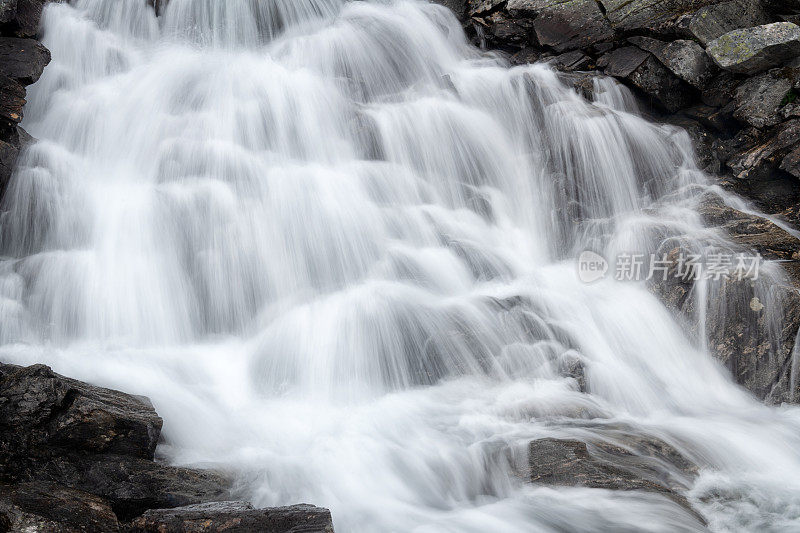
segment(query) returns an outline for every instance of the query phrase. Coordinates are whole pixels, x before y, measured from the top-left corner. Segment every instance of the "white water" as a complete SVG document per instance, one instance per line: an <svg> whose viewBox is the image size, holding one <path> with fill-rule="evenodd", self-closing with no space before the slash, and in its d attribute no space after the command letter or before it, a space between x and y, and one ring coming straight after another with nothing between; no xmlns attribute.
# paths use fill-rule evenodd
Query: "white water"
<svg viewBox="0 0 800 533"><path fill-rule="evenodd" d="M640 283L578 282L573 258L583 249L650 252L670 235L692 235L694 247L714 238L691 208L703 177L695 168L686 135L619 110L626 98L602 83L596 106L585 101L542 66L513 68L468 46L455 18L444 8L419 2L345 2L341 0L173 0L158 20L143 0L79 0L46 8L43 32L54 59L30 93L24 126L40 141L27 151L6 197L2 225L0 332L3 359L21 363L46 362L62 373L149 396L166 422L160 454L173 463L219 467L237 473L237 494L263 506L307 502L331 508L337 531L675 531L696 529L696 522L672 501L656 494L533 486L513 474L528 441L539 436L611 437L620 424L670 442L703 468L686 493L716 531L800 531L800 411L763 406L741 389ZM558 368L577 358L585 364L588 395Z"/></svg>

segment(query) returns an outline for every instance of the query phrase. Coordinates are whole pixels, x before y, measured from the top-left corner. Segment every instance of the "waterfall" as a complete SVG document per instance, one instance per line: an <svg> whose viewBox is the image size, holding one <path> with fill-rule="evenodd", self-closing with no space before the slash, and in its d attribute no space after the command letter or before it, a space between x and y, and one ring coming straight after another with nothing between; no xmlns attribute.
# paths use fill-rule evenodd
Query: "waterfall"
<svg viewBox="0 0 800 533"><path fill-rule="evenodd" d="M678 128L650 123L635 112L628 94L604 82L596 83L594 101L587 101L544 65L515 66L469 45L454 15L441 6L411 0L172 0L157 13L143 0L78 0L46 7L42 37L54 60L30 89L23 126L39 141L25 149L3 202L0 236L0 357L18 363L45 362L64 374L150 397L166 423L159 453L166 462L223 468L235 474L237 492L261 507L306 502L330 508L338 531L691 531L695 522L662 494L535 486L517 476L516 465L531 439L550 436L586 439L622 426L667 441L702 467L685 494L715 530L785 531L800 521L800 411L793 407L767 408L734 383L729 373L654 295L645 281L579 280L575 258L588 249L609 259L627 252L656 253L675 240L690 250L727 245L724 237L704 227L696 206L709 185L696 165L688 136ZM562 367L577 360L585 374L585 391ZM698 291L710 298L719 287L709 284Z"/></svg>

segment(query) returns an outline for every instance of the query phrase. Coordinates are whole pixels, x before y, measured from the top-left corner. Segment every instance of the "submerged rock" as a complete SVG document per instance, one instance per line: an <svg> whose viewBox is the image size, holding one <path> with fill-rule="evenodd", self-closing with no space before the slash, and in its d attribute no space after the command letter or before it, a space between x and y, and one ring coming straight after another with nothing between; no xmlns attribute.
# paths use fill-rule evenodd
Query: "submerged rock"
<svg viewBox="0 0 800 533"><path fill-rule="evenodd" d="M580 440L545 438L532 441L529 446L528 455L531 482L538 484L587 487L621 491L637 490L660 493L682 506L701 525L705 525L705 520L678 491L688 488L679 480L675 479L671 472L678 469L688 478L696 476L696 467L676 450L662 441L649 438L634 438L632 442L637 453L622 447L602 441L593 441L588 444Z"/></svg>
<svg viewBox="0 0 800 533"><path fill-rule="evenodd" d="M745 29L733 30L708 43L707 52L721 68L734 72L744 74L755 74L779 65L783 62L800 55L800 26L787 22L779 22Z"/></svg>
<svg viewBox="0 0 800 533"><path fill-rule="evenodd" d="M148 511L131 523L127 531L133 533L176 533L199 530L211 532L246 533L256 531L266 533L333 533L333 528L330 512L326 509L304 504L264 509L254 509L249 503L233 501L203 504L167 509Z"/></svg>

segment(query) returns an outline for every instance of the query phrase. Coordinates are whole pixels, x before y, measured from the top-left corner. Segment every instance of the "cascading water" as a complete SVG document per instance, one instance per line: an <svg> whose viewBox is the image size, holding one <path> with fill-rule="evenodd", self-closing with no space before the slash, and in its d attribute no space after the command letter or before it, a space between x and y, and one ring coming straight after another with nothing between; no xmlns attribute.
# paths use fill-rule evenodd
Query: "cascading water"
<svg viewBox="0 0 800 533"><path fill-rule="evenodd" d="M276 0L171 0L158 18L144 0L80 0L46 7L43 34L54 60L30 91L24 126L39 140L24 153L3 205L0 357L19 363L47 362L59 372L150 397L166 423L161 455L172 463L216 466L237 473L237 492L262 506L307 502L331 508L337 531L672 531L696 529L698 523L673 501L659 494L532 486L514 475L514 461L531 439L546 436L611 439L619 426L669 442L703 468L686 494L716 530L786 531L800 521L800 410L765 407L742 390L641 283L578 281L574 259L583 249L651 252L672 235L698 248L714 237L693 209L705 181L694 165L688 138L678 130L652 124L621 108L625 96L599 83L595 103L586 102L543 65L513 68L468 46L456 19L443 7L412 1ZM586 394L559 368L575 359L585 366Z"/></svg>

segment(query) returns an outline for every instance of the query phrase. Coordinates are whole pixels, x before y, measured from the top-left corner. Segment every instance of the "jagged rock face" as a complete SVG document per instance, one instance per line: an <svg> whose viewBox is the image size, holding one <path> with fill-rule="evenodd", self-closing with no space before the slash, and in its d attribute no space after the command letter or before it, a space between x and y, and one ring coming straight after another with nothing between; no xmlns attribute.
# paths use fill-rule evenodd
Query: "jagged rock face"
<svg viewBox="0 0 800 533"><path fill-rule="evenodd" d="M24 85L30 85L39 79L45 67L50 62L50 52L35 39L0 37L0 73L19 82Z"/></svg>
<svg viewBox="0 0 800 533"><path fill-rule="evenodd" d="M199 526L204 531L224 531L230 533L247 533L255 531L266 533L296 532L313 533L333 533L333 528L330 512L326 509L316 507L309 505L298 505L257 510L245 502L234 501L195 505L170 509L164 509L148 511L132 522L128 530L132 533L176 533L196 530Z"/></svg>
<svg viewBox="0 0 800 533"><path fill-rule="evenodd" d="M800 55L800 26L787 22L778 22L757 27L730 31L708 43L707 52L721 68L737 73L746 74L755 74L779 65L788 60Z"/></svg>

